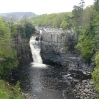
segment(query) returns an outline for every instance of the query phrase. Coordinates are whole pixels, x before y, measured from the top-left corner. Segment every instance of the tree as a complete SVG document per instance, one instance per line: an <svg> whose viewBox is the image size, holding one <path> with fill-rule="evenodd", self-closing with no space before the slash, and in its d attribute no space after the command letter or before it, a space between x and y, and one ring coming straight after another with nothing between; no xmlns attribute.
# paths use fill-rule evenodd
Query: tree
<svg viewBox="0 0 99 99"><path fill-rule="evenodd" d="M63 13L59 13L49 14L45 14L41 15L31 18L30 19L30 20L32 23L33 24L36 26L41 26L54 27L60 28L60 27L64 29L66 29L65 26L66 25L65 22L66 24L68 19L67 18L69 15L71 18L72 14L71 12L65 12ZM68 24L69 24L69 23L68 22ZM64 25L64 26L63 27L63 25Z"/></svg>
<svg viewBox="0 0 99 99"><path fill-rule="evenodd" d="M0 18L0 58L5 59L5 58L14 57L12 53L13 51L12 47L10 46L13 45L12 42L10 30L8 23L2 18Z"/></svg>
<svg viewBox="0 0 99 99"><path fill-rule="evenodd" d="M28 39L34 34L36 30L34 26L32 25L33 24L28 21L29 20L24 20L23 22L23 19L20 23L20 24L17 25L17 32L20 33L23 38L28 38ZM22 22L22 23L21 24L21 22Z"/></svg>
<svg viewBox="0 0 99 99"><path fill-rule="evenodd" d="M95 1L94 6L95 10L98 11L99 11L99 0L93 0Z"/></svg>
<svg viewBox="0 0 99 99"><path fill-rule="evenodd" d="M81 28L81 22L83 14L83 10L84 4L85 2L82 0L81 1L79 4L80 5L74 5L72 12L74 20L74 25L77 30L80 26Z"/></svg>
<svg viewBox="0 0 99 99"><path fill-rule="evenodd" d="M93 81L95 85L95 88L98 92L99 90L99 54L97 54L95 58L96 66L94 72L92 74ZM99 99L99 95L98 94L98 99Z"/></svg>
<svg viewBox="0 0 99 99"><path fill-rule="evenodd" d="M35 28L31 23L27 22L25 25L24 23L25 29L26 38L30 38L32 35L33 34L35 33L36 29Z"/></svg>
<svg viewBox="0 0 99 99"><path fill-rule="evenodd" d="M8 22L7 22L2 18L0 18L0 75L3 77L5 77L11 69L15 66L17 66L16 51L14 48L14 44L12 40L12 36L10 30L10 28Z"/></svg>

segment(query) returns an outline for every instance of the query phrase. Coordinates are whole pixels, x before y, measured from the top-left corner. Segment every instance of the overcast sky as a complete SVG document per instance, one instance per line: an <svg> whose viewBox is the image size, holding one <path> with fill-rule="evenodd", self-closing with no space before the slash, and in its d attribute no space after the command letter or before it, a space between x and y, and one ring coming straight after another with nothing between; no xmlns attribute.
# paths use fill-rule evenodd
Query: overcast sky
<svg viewBox="0 0 99 99"><path fill-rule="evenodd" d="M44 13L48 14L52 13L65 12L72 11L72 9L74 5L78 5L80 1L81 0L0 0L0 13L13 12L34 12L34 13L39 15L42 14L46 14ZM93 4L93 1L95 0L84 0L85 2L85 6L87 6Z"/></svg>

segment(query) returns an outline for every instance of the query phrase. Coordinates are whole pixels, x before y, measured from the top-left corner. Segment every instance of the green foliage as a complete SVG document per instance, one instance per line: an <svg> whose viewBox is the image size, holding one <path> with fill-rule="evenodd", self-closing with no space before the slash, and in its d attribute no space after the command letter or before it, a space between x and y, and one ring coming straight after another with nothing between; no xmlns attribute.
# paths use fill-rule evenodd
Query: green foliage
<svg viewBox="0 0 99 99"><path fill-rule="evenodd" d="M81 24L82 14L82 9L78 6L74 6L73 9L72 14L73 12L73 16L74 24L75 28L79 28L79 26L81 26L80 22Z"/></svg>
<svg viewBox="0 0 99 99"><path fill-rule="evenodd" d="M32 35L34 34L36 30L34 26L33 27L32 23L27 20L24 20L20 22L17 26L17 32L21 34L22 38L28 38L28 40L31 36Z"/></svg>
<svg viewBox="0 0 99 99"><path fill-rule="evenodd" d="M82 9L81 6L74 6L74 8L72 12L73 14L73 26L74 26L78 36L78 43L75 48L79 51L84 58L87 63L91 63L95 56L95 60L94 63L96 63L96 66L92 74L93 81L95 85L95 88L98 92L99 90L99 52L98 54L99 50L99 0L95 0L95 1L94 5L90 6L85 9ZM99 95L98 94L97 99L99 99Z"/></svg>
<svg viewBox="0 0 99 99"><path fill-rule="evenodd" d="M80 31L79 30L82 26L83 12L84 8L83 10L84 4L85 2L82 0L81 0L79 4L80 5L74 5L72 12L73 16L73 24L75 28L77 31L76 32Z"/></svg>
<svg viewBox="0 0 99 99"><path fill-rule="evenodd" d="M95 10L98 11L99 11L99 0L95 0L94 7Z"/></svg>
<svg viewBox="0 0 99 99"><path fill-rule="evenodd" d="M17 54L17 52L15 48L15 44L14 42L15 38L13 37L15 37L19 34L21 34L22 38L29 39L33 33L35 33L36 30L34 26L26 19L22 20L20 23L16 24L12 23L14 22L9 22L12 24L8 24L10 23L6 21L2 18L0 18L0 76L3 77L1 78L6 77L10 70L18 65Z"/></svg>
<svg viewBox="0 0 99 99"><path fill-rule="evenodd" d="M34 34L36 30L34 26L30 23L29 22L25 24L24 23L25 28L25 32L26 38L30 38L32 35L33 34Z"/></svg>
<svg viewBox="0 0 99 99"><path fill-rule="evenodd" d="M83 16L80 22L80 26L82 27L76 29L78 34L78 43L76 47L77 49L85 59L87 62L91 60L96 52L97 52L99 48L99 43L98 45L99 39L99 28L98 30L99 26L99 19L98 21L99 17L99 12L95 10L93 6L89 6L91 7L87 7L84 11L83 9L82 17Z"/></svg>
<svg viewBox="0 0 99 99"><path fill-rule="evenodd" d="M92 45L91 47L92 43L91 45L92 41L91 43L90 39L86 39L88 38L85 39L79 43L78 43L76 47L81 53L81 54L85 59L87 62L89 60L92 54Z"/></svg>
<svg viewBox="0 0 99 99"><path fill-rule="evenodd" d="M26 99L24 97L20 92L19 85L20 83L18 81L16 85L12 87L13 93L12 91L13 99Z"/></svg>
<svg viewBox="0 0 99 99"><path fill-rule="evenodd" d="M5 92L0 89L0 99L10 99L9 95Z"/></svg>
<svg viewBox="0 0 99 99"><path fill-rule="evenodd" d="M14 86L9 85L8 83L2 80L0 80L0 99L26 99L24 97L20 92L19 86L19 82Z"/></svg>
<svg viewBox="0 0 99 99"><path fill-rule="evenodd" d="M68 16L70 15L66 16L66 20L62 21L61 25L59 26L63 29L68 29L69 30L74 28L73 22L74 24L73 20L73 16Z"/></svg>
<svg viewBox="0 0 99 99"><path fill-rule="evenodd" d="M95 55L97 56L95 58L96 66L92 74L93 81L95 85L95 88L98 92L99 90L99 53ZM99 99L99 95L97 96L98 98Z"/></svg>
<svg viewBox="0 0 99 99"><path fill-rule="evenodd" d="M13 36L17 34L17 24L12 24L10 28L11 30L11 35Z"/></svg>
<svg viewBox="0 0 99 99"><path fill-rule="evenodd" d="M96 0L94 5L93 5L82 10L83 9L79 7L81 6L75 6L73 10L73 20L74 24L73 24L78 35L78 43L76 47L77 50L79 51L86 61L87 62L89 62L90 63L93 59L95 56L95 60L96 66L93 73L92 72L92 77L95 84L95 88L98 92L99 90L99 53L96 52L99 52L99 0ZM98 98L99 99L99 95Z"/></svg>
<svg viewBox="0 0 99 99"><path fill-rule="evenodd" d="M24 38L26 37L25 31L25 29L24 25L19 25L21 24L17 25L17 29L18 33L20 33L23 39Z"/></svg>
<svg viewBox="0 0 99 99"><path fill-rule="evenodd" d="M12 47L13 45L13 44L11 36L10 29L7 23L4 19L0 18L0 59L10 58L8 57L13 58L14 57L15 51L15 49L14 51Z"/></svg>
<svg viewBox="0 0 99 99"><path fill-rule="evenodd" d="M9 22L12 24L8 24L10 23L6 21L2 18L0 18L0 78L6 79L8 74L11 70L12 69L17 66L18 66L17 52L15 48L15 44L14 42L15 38L13 37L15 37L20 33L22 37L28 39L26 38L30 38L30 37L35 31L35 27L30 23L26 21L26 22L19 24L14 24L13 22ZM16 86L12 86L8 85L5 81L0 80L0 99L24 99L24 97L20 94L19 85L18 83Z"/></svg>
<svg viewBox="0 0 99 99"><path fill-rule="evenodd" d="M7 76L7 75L10 71L10 70L18 65L18 60L15 58L11 59L10 57L9 59L7 59L1 62L0 67L0 73L2 78L3 76L3 78Z"/></svg>
<svg viewBox="0 0 99 99"><path fill-rule="evenodd" d="M16 58L16 54L17 56L16 50L14 48L14 44L12 40L12 34L10 33L13 33L9 30L11 30L11 27L14 33L16 28L13 27L14 26L10 27L9 28L9 24L2 18L0 18L0 74L2 77L8 75L6 74L10 71L8 70L12 70L10 69L16 66L14 65L17 63L18 66L18 63L15 61L17 61Z"/></svg>
<svg viewBox="0 0 99 99"><path fill-rule="evenodd" d="M93 73L93 79L95 83L95 88L98 92L99 90L99 67L98 69L96 68Z"/></svg>
<svg viewBox="0 0 99 99"><path fill-rule="evenodd" d="M36 26L41 26L54 27L66 29L67 27L67 21L68 19L67 18L72 16L72 13L70 12L67 12L63 13L58 13L54 14L56 13L52 14L45 14L34 17L29 20L33 23L31 24L34 24ZM68 24L69 24L69 23L68 22Z"/></svg>
<svg viewBox="0 0 99 99"><path fill-rule="evenodd" d="M68 23L65 21L63 21L60 26L62 29L66 29L66 27Z"/></svg>
<svg viewBox="0 0 99 99"><path fill-rule="evenodd" d="M0 17L0 37L3 36L7 33L8 33L9 29L9 27L7 23L4 19Z"/></svg>

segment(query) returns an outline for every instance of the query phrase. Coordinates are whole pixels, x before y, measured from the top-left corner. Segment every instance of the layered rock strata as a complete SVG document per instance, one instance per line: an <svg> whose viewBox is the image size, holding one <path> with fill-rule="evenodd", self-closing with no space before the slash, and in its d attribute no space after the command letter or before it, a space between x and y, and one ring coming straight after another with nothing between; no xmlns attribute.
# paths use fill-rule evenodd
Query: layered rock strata
<svg viewBox="0 0 99 99"><path fill-rule="evenodd" d="M93 67L95 66L90 66L90 68L88 64L85 64L84 60L83 59L78 53L79 52L75 51L75 46L77 43L77 33L76 35L75 31L71 30L65 30L53 28L41 28L37 30L40 30L41 40L41 55L45 64L46 62L51 61L52 61L63 66L67 66L69 70L74 70L78 71L78 70L83 72L86 73L86 72L88 73L93 71Z"/></svg>

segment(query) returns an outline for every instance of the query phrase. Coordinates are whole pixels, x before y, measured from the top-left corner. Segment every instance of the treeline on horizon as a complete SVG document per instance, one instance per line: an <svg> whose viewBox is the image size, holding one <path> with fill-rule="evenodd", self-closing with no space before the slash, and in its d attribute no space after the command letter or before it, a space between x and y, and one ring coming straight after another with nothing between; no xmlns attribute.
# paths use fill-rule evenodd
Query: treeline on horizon
<svg viewBox="0 0 99 99"><path fill-rule="evenodd" d="M72 16L72 13L70 12L62 12L64 13L60 13L46 14L40 15L30 18L30 22L31 21L33 25L43 27L53 27L66 29L70 27L68 26L70 22L69 22L68 18L69 20Z"/></svg>
<svg viewBox="0 0 99 99"><path fill-rule="evenodd" d="M70 30L72 29L76 31L78 39L78 42L75 48L81 55L81 56L86 60L84 61L90 65L96 66L92 74L92 78L95 84L95 88L98 92L99 90L99 0L94 0L94 4L90 6L89 6L84 9L84 4L87 3L83 1L85 0L80 0L82 1L78 4L80 5L74 5L72 12L57 13L51 14L45 14L33 17L29 20L36 26L53 27L55 27L64 29L68 29ZM99 99L99 95L98 98Z"/></svg>

